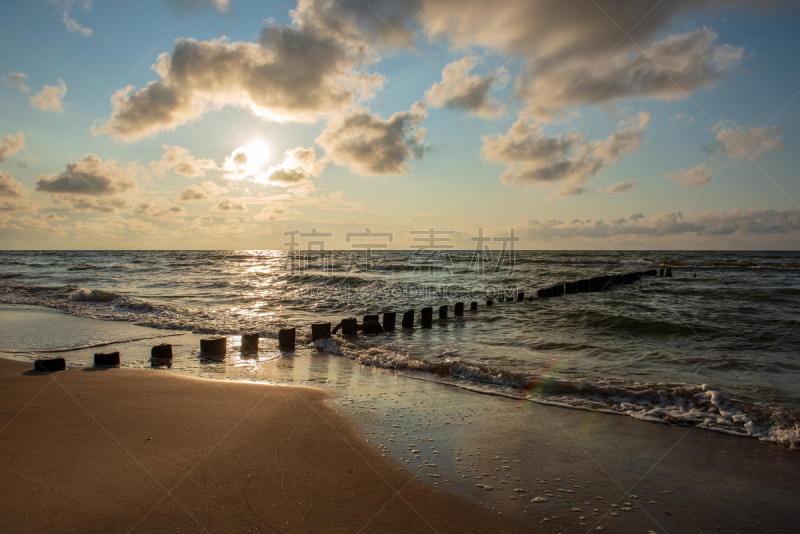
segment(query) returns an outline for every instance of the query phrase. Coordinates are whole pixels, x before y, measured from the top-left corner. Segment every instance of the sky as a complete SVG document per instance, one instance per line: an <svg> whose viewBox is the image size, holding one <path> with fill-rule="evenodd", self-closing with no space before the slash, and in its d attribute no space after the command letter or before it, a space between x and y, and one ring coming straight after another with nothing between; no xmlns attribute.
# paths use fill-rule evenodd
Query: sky
<svg viewBox="0 0 800 534"><path fill-rule="evenodd" d="M800 249L800 3L779 1L685 0L309 0L272 2L228 0L4 0L0 12L0 249L231 249L472 248L512 242L517 249L657 250L674 249Z"/></svg>

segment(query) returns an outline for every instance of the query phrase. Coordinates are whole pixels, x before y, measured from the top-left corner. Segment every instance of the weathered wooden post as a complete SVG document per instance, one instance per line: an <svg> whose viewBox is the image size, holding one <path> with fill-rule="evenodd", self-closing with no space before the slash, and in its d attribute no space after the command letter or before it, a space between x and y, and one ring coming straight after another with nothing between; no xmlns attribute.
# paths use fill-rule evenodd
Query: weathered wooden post
<svg viewBox="0 0 800 534"><path fill-rule="evenodd" d="M368 314L363 316L363 321L365 323L369 321L379 321L379 314Z"/></svg>
<svg viewBox="0 0 800 534"><path fill-rule="evenodd" d="M341 321L342 335L358 335L358 324L356 318L346 318Z"/></svg>
<svg viewBox="0 0 800 534"><path fill-rule="evenodd" d="M330 337L331 333L331 323L329 322L327 323L322 323L312 324L312 342L323 338Z"/></svg>
<svg viewBox="0 0 800 534"><path fill-rule="evenodd" d="M216 338L200 339L200 352L210 355L225 355L227 351L227 340L225 336Z"/></svg>
<svg viewBox="0 0 800 534"><path fill-rule="evenodd" d="M524 301L524 296L525 296L524 292L521 291L517 293L517 301Z"/></svg>
<svg viewBox="0 0 800 534"><path fill-rule="evenodd" d="M421 310L421 316L420 318L422 328L430 328L432 325L432 317L433 311L432 307L426 307Z"/></svg>
<svg viewBox="0 0 800 534"><path fill-rule="evenodd" d="M98 353L94 354L94 366L98 367L103 366L120 366L120 354L117 350L116 352L106 353Z"/></svg>
<svg viewBox="0 0 800 534"><path fill-rule="evenodd" d="M408 310L403 314L402 325L403 328L413 328L414 318L414 310Z"/></svg>
<svg viewBox="0 0 800 534"><path fill-rule="evenodd" d="M386 331L391 331L395 330L396 318L396 312L385 312L383 315L383 329Z"/></svg>
<svg viewBox="0 0 800 534"><path fill-rule="evenodd" d="M464 312L464 303L462 302L456 302L454 306L454 316L463 316Z"/></svg>
<svg viewBox="0 0 800 534"><path fill-rule="evenodd" d="M258 352L259 338L260 337L258 333L253 333L251 334L243 334L242 337L241 350L249 352Z"/></svg>
<svg viewBox="0 0 800 534"><path fill-rule="evenodd" d="M286 328L281 330L280 328L278 337L279 345L280 350L288 351L292 351L295 349L296 333L296 328Z"/></svg>
<svg viewBox="0 0 800 534"><path fill-rule="evenodd" d="M34 370L38 371L47 372L53 372L57 371L66 370L66 362L64 358L60 357L61 358L43 359L39 359L35 360L34 365Z"/></svg>
<svg viewBox="0 0 800 534"><path fill-rule="evenodd" d="M446 319L447 317L447 313L448 307L447 305L443 305L439 307L439 319Z"/></svg>
<svg viewBox="0 0 800 534"><path fill-rule="evenodd" d="M470 311L477 311L478 307L478 303L475 301L474 301L470 303Z"/></svg>
<svg viewBox="0 0 800 534"><path fill-rule="evenodd" d="M151 352L151 359L156 360L173 360L173 355L172 348L171 344L164 343L159 345L152 347Z"/></svg>

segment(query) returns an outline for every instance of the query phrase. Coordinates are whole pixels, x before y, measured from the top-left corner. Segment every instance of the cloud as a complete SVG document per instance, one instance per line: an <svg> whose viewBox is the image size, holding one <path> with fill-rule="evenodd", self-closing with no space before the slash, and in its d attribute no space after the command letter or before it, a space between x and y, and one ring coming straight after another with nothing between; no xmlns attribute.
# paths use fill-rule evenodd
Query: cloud
<svg viewBox="0 0 800 534"><path fill-rule="evenodd" d="M266 174L266 178L267 182L277 185L292 185L297 184L306 180L313 176L317 176L325 167L325 163L316 159L316 154L314 148L305 148L299 147L286 151L283 161L278 165L270 167Z"/></svg>
<svg viewBox="0 0 800 534"><path fill-rule="evenodd" d="M173 204L168 200L160 198L154 199L147 199L139 203L134 209L135 214L154 218L167 219L173 219L178 216L185 214L185 210L183 207Z"/></svg>
<svg viewBox="0 0 800 534"><path fill-rule="evenodd" d="M87 27L83 27L71 17L71 12L76 0L51 0L52 4L55 6L59 13L61 20L65 25L68 31L72 33L76 33L84 37L89 37L93 34L93 30ZM91 9L92 0L82 0L81 2L83 10L87 11Z"/></svg>
<svg viewBox="0 0 800 534"><path fill-rule="evenodd" d="M674 126L686 127L687 126L694 122L694 117L685 113L679 113L674 116L670 119Z"/></svg>
<svg viewBox="0 0 800 534"><path fill-rule="evenodd" d="M423 142L426 129L418 126L427 115L427 110L422 103L416 102L409 111L396 112L387 120L382 120L376 115L371 115L364 111L358 111L330 122L316 139L317 143L325 149L326 157L337 164L349 166L353 172L363 175L382 175L403 174L410 171L406 161L412 157L421 158L426 148Z"/></svg>
<svg viewBox="0 0 800 534"><path fill-rule="evenodd" d="M179 195L179 200L185 202L204 200L209 198L205 191L204 191L200 185L192 184L181 191Z"/></svg>
<svg viewBox="0 0 800 534"><path fill-rule="evenodd" d="M0 212L29 211L38 207L38 204L28 200L28 191L17 181L9 174L0 169Z"/></svg>
<svg viewBox="0 0 800 534"><path fill-rule="evenodd" d="M705 163L696 166L690 169L681 169L678 171L666 174L665 178L672 180L681 185L686 186L701 186L706 184L711 180L712 176L711 172L706 169Z"/></svg>
<svg viewBox="0 0 800 534"><path fill-rule="evenodd" d="M472 115L487 118L497 117L504 113L504 108L488 95L496 81L502 84L507 82L508 76L507 71L501 67L496 76L487 76L469 75L470 71L474 68L477 62L477 58L473 56L467 56L445 66L442 72L442 81L434 84L425 94L426 102L433 107L466 110Z"/></svg>
<svg viewBox="0 0 800 534"><path fill-rule="evenodd" d="M231 106L249 110L259 117L278 121L314 122L323 117L340 113L361 99L370 97L383 83L382 75L366 73L361 67L369 61L363 43L348 41L342 36L321 31L316 21L300 6L294 13L293 24L263 27L259 42L228 42L224 39L197 41L193 39L177 39L172 53L161 54L153 68L160 78L139 90L129 86L115 93L111 99L113 111L106 124L92 126L95 134L105 133L125 141L131 141L176 127L198 118L210 110Z"/></svg>
<svg viewBox="0 0 800 534"><path fill-rule="evenodd" d="M59 79L59 85L55 86L45 85L42 90L38 93L29 97L31 106L42 111L53 111L59 113L64 112L62 100L68 90L63 80Z"/></svg>
<svg viewBox="0 0 800 534"><path fill-rule="evenodd" d="M693 234L699 236L718 236L750 234L758 235L785 234L800 231L800 210L751 209L735 209L730 212L666 213L649 216L635 214L619 219L584 220L577 219L567 222L556 220L540 221L531 219L519 228L521 234L532 239L558 239L578 237L591 238L604 238L624 235L661 236Z"/></svg>
<svg viewBox="0 0 800 534"><path fill-rule="evenodd" d="M232 200L228 197L224 197L218 204L211 208L211 211L220 212L246 212L247 208L243 201L239 200Z"/></svg>
<svg viewBox="0 0 800 534"><path fill-rule="evenodd" d="M268 221L287 220L290 214L293 215L299 215L298 211L286 206L274 204L263 208L258 214L254 216L254 220L259 221Z"/></svg>
<svg viewBox="0 0 800 534"><path fill-rule="evenodd" d="M567 135L548 136L543 133L542 125L519 119L504 135L489 135L483 137L482 156L489 162L507 165L507 169L501 174L500 179L505 184L522 186L564 182L558 193L563 196L584 192L580 185L624 156L638 149L642 142L643 135L649 124L649 115L641 111L636 118L620 122L616 131L604 140L584 142L582 135L574 132Z"/></svg>
<svg viewBox="0 0 800 534"><path fill-rule="evenodd" d="M27 94L30 90L28 86L25 83L28 77L25 73L10 72L7 76L3 78L4 83L8 86L16 89L23 93Z"/></svg>
<svg viewBox="0 0 800 534"><path fill-rule="evenodd" d="M778 126L773 126L758 128L746 128L738 126L732 121L722 121L713 127L712 131L717 132L716 139L718 146L727 157L738 159L758 159L770 151L781 152L785 147L781 140L782 136L782 128Z"/></svg>
<svg viewBox="0 0 800 534"><path fill-rule="evenodd" d="M86 194L104 196L112 196L129 191L136 186L135 177L139 171L134 163L121 164L111 159L104 163L96 154L87 154L76 162L67 164L63 172L50 175L39 175L36 184L36 190L45 192L75 195L82 195Z"/></svg>
<svg viewBox="0 0 800 534"><path fill-rule="evenodd" d="M21 131L15 135L7 134L4 139L0 139L0 163L8 157L15 155L21 150L25 148L25 140L23 132Z"/></svg>
<svg viewBox="0 0 800 534"><path fill-rule="evenodd" d="M621 182L614 184L608 187L607 192L613 194L618 194L632 190L635 186L635 180L625 182Z"/></svg>
<svg viewBox="0 0 800 534"><path fill-rule="evenodd" d="M566 106L602 104L626 98L645 97L672 100L684 98L698 89L709 87L738 64L743 56L743 48L715 44L718 34L708 29L701 29L682 34L673 34L642 49L623 54L613 54L599 63L589 57L575 58L561 65L552 67L537 74L533 80L521 80L518 89L519 96L528 102L527 112L542 120L555 118Z"/></svg>
<svg viewBox="0 0 800 534"><path fill-rule="evenodd" d="M212 159L201 159L193 157L190 153L188 149L178 146L169 146L163 143L162 148L164 153L161 159L156 162L151 162L150 167L152 171L156 176L163 177L166 173L171 171L182 176L189 178L204 176L206 170L218 168Z"/></svg>

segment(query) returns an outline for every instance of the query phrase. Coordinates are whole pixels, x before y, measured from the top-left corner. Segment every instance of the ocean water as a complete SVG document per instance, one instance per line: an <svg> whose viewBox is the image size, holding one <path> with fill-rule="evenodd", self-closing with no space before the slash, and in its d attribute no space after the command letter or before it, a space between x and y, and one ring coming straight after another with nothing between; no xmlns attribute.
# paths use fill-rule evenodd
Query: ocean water
<svg viewBox="0 0 800 534"><path fill-rule="evenodd" d="M479 394L501 395L520 400L628 415L646 422L677 424L761 439L796 449L800 443L800 252L711 252L707 251L615 252L516 251L499 257L477 257L472 251L373 251L369 258L362 250L290 254L276 251L0 251L0 304L43 306L69 314L162 329L234 336L258 331L274 345L279 327L298 327L298 344L311 345L310 323L340 321L343 317L397 311L397 331L347 340L337 335L316 345L331 358L347 357L362 364L413 372L415 378L445 383ZM535 291L561 283L605 275L635 272L672 267L673 277L648 277L604 291L540 298ZM421 307L448 305L448 317L423 330L418 323ZM403 311L415 309L417 322L412 330L399 328ZM468 307L463 317L453 317L453 303L461 301ZM524 301L499 301L524 291ZM49 339L38 350L54 350ZM468 311L471 301L479 302L478 311Z"/></svg>

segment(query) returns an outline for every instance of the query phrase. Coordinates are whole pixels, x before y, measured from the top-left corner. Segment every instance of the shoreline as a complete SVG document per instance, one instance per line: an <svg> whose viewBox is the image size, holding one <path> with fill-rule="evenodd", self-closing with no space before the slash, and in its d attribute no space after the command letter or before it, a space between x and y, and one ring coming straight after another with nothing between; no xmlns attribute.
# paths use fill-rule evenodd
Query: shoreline
<svg viewBox="0 0 800 534"><path fill-rule="evenodd" d="M464 498L466 506L484 510L491 516L540 532L585 532L601 527L607 532L745 532L768 529L772 532L794 532L794 496L800 493L800 458L796 452L773 444L690 428L641 422L629 417L530 403L517 403L507 398L482 395L417 378L410 370L401 372L362 365L348 359L299 347L294 356L282 357L263 350L256 359L232 358L226 363L192 362L182 371L150 370L150 376L170 376L182 373L213 380L200 380L230 386L262 387L249 381L320 388L328 393L324 403L347 417L360 442L395 470L422 482L422 486ZM111 350L121 350L126 364L143 367L154 339L119 344ZM129 329L125 324L71 317L56 312L49 317L66 317L70 328ZM60 354L72 362L89 362L94 348ZM196 348L200 335L184 334L170 339L179 346ZM66 371L101 377L134 370L93 371L89 366ZM41 322L33 322L31 328L38 329Z"/></svg>

